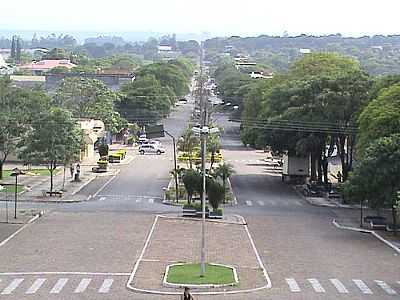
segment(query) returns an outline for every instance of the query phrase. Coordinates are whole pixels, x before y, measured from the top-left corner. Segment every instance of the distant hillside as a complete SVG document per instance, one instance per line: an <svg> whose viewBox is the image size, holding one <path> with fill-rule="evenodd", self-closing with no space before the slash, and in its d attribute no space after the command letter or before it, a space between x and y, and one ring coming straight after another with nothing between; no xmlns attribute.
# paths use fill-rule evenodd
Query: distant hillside
<svg viewBox="0 0 400 300"><path fill-rule="evenodd" d="M334 35L320 36L314 36L302 35L294 37L278 37L262 35L263 36L240 38L242 37L219 38L208 39L205 43L205 47L207 51L207 59L212 60L219 56L221 53L228 52L232 55L242 54L249 55L251 60L267 65L274 71L285 71L290 63L303 53L299 49L309 49L313 52L322 51L336 52L353 57L359 60L364 69L372 75L396 74L400 74L400 35L386 36L378 35L370 37L366 36L357 38L343 37L339 34Z"/></svg>

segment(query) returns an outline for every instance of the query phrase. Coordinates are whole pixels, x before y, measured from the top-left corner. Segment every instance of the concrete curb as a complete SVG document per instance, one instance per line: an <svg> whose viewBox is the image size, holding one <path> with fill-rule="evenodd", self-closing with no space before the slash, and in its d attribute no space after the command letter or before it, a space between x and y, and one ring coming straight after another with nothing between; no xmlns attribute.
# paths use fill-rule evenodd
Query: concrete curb
<svg viewBox="0 0 400 300"><path fill-rule="evenodd" d="M27 227L36 221L42 216L44 215L44 211L40 211L40 212L31 218L28 222L15 232L9 236L9 237L4 240L0 242L0 247L2 247L3 246L13 238Z"/></svg>
<svg viewBox="0 0 400 300"><path fill-rule="evenodd" d="M399 254L400 254L400 248L395 245L389 241L385 239L374 231L360 228L345 226L339 224L336 220L337 219L333 219L332 223L335 227L339 229L353 231L363 233L367 233L372 235L379 240L391 248L396 252Z"/></svg>
<svg viewBox="0 0 400 300"><path fill-rule="evenodd" d="M167 292L155 290L145 289L139 288L135 288L132 284L134 277L138 269L140 263L150 242L151 237L153 233L159 218L177 218L175 217L168 217L160 215L157 215L153 223L149 233L145 241L145 243L141 253L135 264L131 274L126 285L126 288L132 291L146 294L165 295L181 295L183 292ZM242 220L243 224L241 225L245 226L246 233L247 233L256 256L258 262L260 266L263 271L263 274L266 280L267 284L263 286L251 289L231 291L211 292L193 292L192 295L220 295L235 294L250 293L265 289L271 289L272 285L270 278L264 266L256 248L253 240L247 226L247 223L244 218L245 217L239 216ZM183 219L182 217L178 219Z"/></svg>

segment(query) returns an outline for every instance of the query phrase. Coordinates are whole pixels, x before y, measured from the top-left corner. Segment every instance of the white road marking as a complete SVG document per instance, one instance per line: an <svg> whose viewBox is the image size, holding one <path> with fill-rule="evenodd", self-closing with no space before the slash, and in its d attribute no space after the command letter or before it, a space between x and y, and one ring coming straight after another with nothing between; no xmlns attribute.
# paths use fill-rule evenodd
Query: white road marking
<svg viewBox="0 0 400 300"><path fill-rule="evenodd" d="M252 206L252 201L247 200L246 203L247 206Z"/></svg>
<svg viewBox="0 0 400 300"><path fill-rule="evenodd" d="M24 280L23 278L17 278L19 279L14 279L2 292L1 294L4 295L8 295L12 293Z"/></svg>
<svg viewBox="0 0 400 300"><path fill-rule="evenodd" d="M102 197L98 200L101 201L107 200L106 199L106 197Z"/></svg>
<svg viewBox="0 0 400 300"><path fill-rule="evenodd" d="M57 294L61 292L61 291L64 287L68 281L68 279L66 278L60 278L56 283L52 289L51 288L50 294Z"/></svg>
<svg viewBox="0 0 400 300"><path fill-rule="evenodd" d="M262 201L257 201L257 202L260 206L264 206L264 202Z"/></svg>
<svg viewBox="0 0 400 300"><path fill-rule="evenodd" d="M32 285L26 292L26 294L33 294L37 292L44 283L47 280L43 278L40 278L36 280L35 281Z"/></svg>
<svg viewBox="0 0 400 300"><path fill-rule="evenodd" d="M301 290L295 279L291 278L287 278L286 281L288 285L291 292L301 292Z"/></svg>
<svg viewBox="0 0 400 300"><path fill-rule="evenodd" d="M139 199L136 199L136 203L140 203L142 199L141 198L137 198Z"/></svg>
<svg viewBox="0 0 400 300"><path fill-rule="evenodd" d="M154 200L155 199L152 198L148 199L148 202L151 204L155 203L154 202Z"/></svg>
<svg viewBox="0 0 400 300"><path fill-rule="evenodd" d="M332 283L339 293L344 294L350 293L349 292L343 284L342 282L337 279L330 279L331 284Z"/></svg>
<svg viewBox="0 0 400 300"><path fill-rule="evenodd" d="M302 204L300 201L296 201L293 203L299 206L303 206L303 202Z"/></svg>
<svg viewBox="0 0 400 300"><path fill-rule="evenodd" d="M383 281L378 280L374 280L377 284L379 286L388 294L391 295L397 295L397 292L391 288L388 284Z"/></svg>
<svg viewBox="0 0 400 300"><path fill-rule="evenodd" d="M309 279L306 279L309 281L313 288L315 292L320 293L324 293L326 292L324 288L322 286L317 279L313 278Z"/></svg>
<svg viewBox="0 0 400 300"><path fill-rule="evenodd" d="M81 281L75 290L74 293L81 293L85 291L89 284L90 284L91 280L90 278L85 278L81 280Z"/></svg>
<svg viewBox="0 0 400 300"><path fill-rule="evenodd" d="M109 292L114 280L112 279L106 279L104 280L102 285L98 291L100 293L107 293Z"/></svg>
<svg viewBox="0 0 400 300"><path fill-rule="evenodd" d="M363 294L373 294L373 293L363 281L358 279L353 279L352 281L354 282L356 286L360 289Z"/></svg>

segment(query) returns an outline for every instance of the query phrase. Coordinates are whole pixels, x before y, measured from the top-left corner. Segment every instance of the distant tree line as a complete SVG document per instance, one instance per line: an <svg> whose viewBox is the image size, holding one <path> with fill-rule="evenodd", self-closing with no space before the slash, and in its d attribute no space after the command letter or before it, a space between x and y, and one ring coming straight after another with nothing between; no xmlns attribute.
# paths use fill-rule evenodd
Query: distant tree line
<svg viewBox="0 0 400 300"><path fill-rule="evenodd" d="M301 55L300 49L309 49L313 52L335 52L344 55L350 56L356 59L360 62L362 68L372 75L383 75L400 73L400 35L393 35L385 36L381 35L358 37L360 38L343 37L339 34L322 36L303 35L292 37L284 37L263 35L256 37L245 37L215 38L207 40L204 44L207 51L207 60L214 60L228 49L233 56L237 54L249 54L252 60L269 66L271 70L278 72L287 71L290 65Z"/></svg>

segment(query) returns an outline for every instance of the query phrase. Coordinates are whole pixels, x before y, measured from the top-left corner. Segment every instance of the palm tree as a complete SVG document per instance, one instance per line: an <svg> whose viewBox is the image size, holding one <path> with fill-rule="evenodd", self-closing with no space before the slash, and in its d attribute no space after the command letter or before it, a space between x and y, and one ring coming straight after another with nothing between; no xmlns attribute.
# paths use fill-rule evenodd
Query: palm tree
<svg viewBox="0 0 400 300"><path fill-rule="evenodd" d="M224 191L224 198L223 202L225 203L226 195L226 182L229 177L233 174L235 173L235 172L232 165L227 163L224 163L217 168L215 174L222 179Z"/></svg>
<svg viewBox="0 0 400 300"><path fill-rule="evenodd" d="M192 154L193 150L199 143L199 139L190 128L188 128L178 143L179 149L179 150L183 151L187 151L189 155L189 166L192 170Z"/></svg>
<svg viewBox="0 0 400 300"><path fill-rule="evenodd" d="M209 152L211 152L211 163L210 168L211 170L215 161L215 155L218 150L219 152L220 146L220 144L218 138L212 135L211 134L207 142L207 147Z"/></svg>

